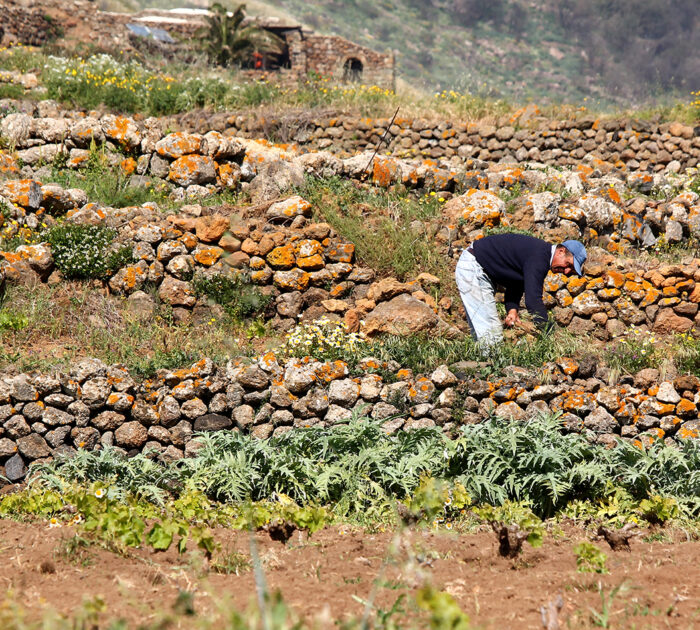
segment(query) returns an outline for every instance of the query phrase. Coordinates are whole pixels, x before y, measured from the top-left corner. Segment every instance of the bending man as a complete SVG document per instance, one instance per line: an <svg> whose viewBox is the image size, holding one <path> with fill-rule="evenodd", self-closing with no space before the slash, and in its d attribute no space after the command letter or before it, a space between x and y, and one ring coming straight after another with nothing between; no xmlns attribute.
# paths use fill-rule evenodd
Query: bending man
<svg viewBox="0 0 700 630"><path fill-rule="evenodd" d="M510 327L520 323L518 312L521 299L524 293L526 306L538 328L546 329L548 317L542 298L544 280L548 272L582 275L582 267L587 257L585 247L577 240L568 240L559 245L553 245L534 237L518 234L502 234L486 237L476 241L463 251L456 268L456 281L473 335L484 349L502 341L503 331L496 307L494 292L497 285L505 288L504 300L506 309L505 326Z"/></svg>

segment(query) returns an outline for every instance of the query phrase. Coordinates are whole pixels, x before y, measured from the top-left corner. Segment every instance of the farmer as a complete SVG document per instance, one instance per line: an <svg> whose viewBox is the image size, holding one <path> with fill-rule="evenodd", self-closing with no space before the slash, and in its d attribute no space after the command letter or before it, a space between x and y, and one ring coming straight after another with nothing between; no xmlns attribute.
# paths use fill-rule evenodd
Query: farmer
<svg viewBox="0 0 700 630"><path fill-rule="evenodd" d="M481 347L486 349L503 340L503 329L497 311L494 293L497 285L505 288L504 302L506 310L505 326L523 325L518 314L519 305L524 292L526 306L538 328L548 332L548 315L542 299L543 285L547 272L582 275L582 267L587 257L585 247L577 240L568 240L559 245L553 245L534 237L518 234L502 234L489 236L474 242L463 251L456 268L456 281L472 332Z"/></svg>

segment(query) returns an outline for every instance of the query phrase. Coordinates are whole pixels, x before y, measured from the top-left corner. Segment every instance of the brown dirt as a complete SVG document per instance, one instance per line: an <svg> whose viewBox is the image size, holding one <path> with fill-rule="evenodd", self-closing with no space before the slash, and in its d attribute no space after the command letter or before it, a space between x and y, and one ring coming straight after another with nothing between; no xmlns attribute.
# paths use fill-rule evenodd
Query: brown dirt
<svg viewBox="0 0 700 630"><path fill-rule="evenodd" d="M280 589L287 604L299 615L319 622L362 615L363 607L353 596L368 599L375 579L380 582L374 605L388 610L400 594L411 594L426 581L452 594L478 628L542 628L539 608L560 594L565 602L560 617L561 627L584 628L593 627L590 610L601 611L600 588L607 594L621 582L626 586L613 600L610 628L691 628L700 625L700 542L690 541L679 531L665 537L673 542L633 542L631 554L607 552L610 575L577 573L573 546L591 536L582 530L568 527L546 538L543 548L527 548L516 563L497 557L495 539L491 532L472 533L412 531L402 533L399 549L383 567L394 533L375 533L335 526L317 533L310 539L296 532L286 547L261 533L255 535L270 589ZM198 615L211 615L223 601L243 612L255 602L254 572L245 569L239 576L202 572L199 556L136 550L127 557L93 546L71 560L57 553L64 541L76 532L70 527L50 529L44 524L0 520L0 561L4 567L0 579L9 596L37 619L46 609L72 615L86 598L100 597L107 603L102 619L126 618L131 626L151 622L170 612L180 590L195 592L194 605ZM218 529L215 536L225 550L239 552L250 558L249 534Z"/></svg>

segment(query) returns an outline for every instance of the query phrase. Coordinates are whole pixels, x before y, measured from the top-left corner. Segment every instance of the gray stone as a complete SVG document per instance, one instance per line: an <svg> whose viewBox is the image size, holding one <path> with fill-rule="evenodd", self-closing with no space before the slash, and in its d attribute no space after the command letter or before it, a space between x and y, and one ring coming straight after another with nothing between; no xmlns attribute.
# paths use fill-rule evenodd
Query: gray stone
<svg viewBox="0 0 700 630"><path fill-rule="evenodd" d="M226 416L210 413L197 418L194 423L194 431L217 431L230 428L233 424L232 420Z"/></svg>
<svg viewBox="0 0 700 630"><path fill-rule="evenodd" d="M76 426L81 427L87 426L90 418L90 409L81 401L75 401L68 406L67 411L75 420ZM46 413L44 415L44 422L47 422Z"/></svg>
<svg viewBox="0 0 700 630"><path fill-rule="evenodd" d="M196 397L181 404L181 414L190 420L195 419L208 413L207 405L199 398Z"/></svg>
<svg viewBox="0 0 700 630"><path fill-rule="evenodd" d="M252 425L254 421L255 411L251 405L241 405L234 409L232 415L233 419L239 427L244 428Z"/></svg>
<svg viewBox="0 0 700 630"><path fill-rule="evenodd" d="M90 408L94 410L104 406L111 392L111 384L107 378L102 377L98 377L85 382L82 387L82 394L81 398L82 402Z"/></svg>
<svg viewBox="0 0 700 630"><path fill-rule="evenodd" d="M141 424L135 421L131 421L123 424L116 429L115 434L115 441L117 445L129 448L138 448L144 445L148 437L147 429Z"/></svg>
<svg viewBox="0 0 700 630"><path fill-rule="evenodd" d="M64 444L65 440L70 433L72 429L68 426L61 426L57 428L46 433L45 438L48 444L54 449L63 444Z"/></svg>
<svg viewBox="0 0 700 630"><path fill-rule="evenodd" d="M109 431L113 431L126 422L126 418L124 415L114 411L104 411L92 419L92 423L100 432Z"/></svg>
<svg viewBox="0 0 700 630"><path fill-rule="evenodd" d="M100 434L98 430L92 427L76 427L71 430L71 437L76 448L81 449L90 450L94 449L100 439Z"/></svg>
<svg viewBox="0 0 700 630"><path fill-rule="evenodd" d="M237 380L241 385L247 389L261 390L266 388L269 384L269 377L261 368L256 365L251 365L240 371L237 376Z"/></svg>
<svg viewBox="0 0 700 630"><path fill-rule="evenodd" d="M353 379L341 379L332 381L329 387L328 397L330 403L346 406L352 406L358 399L360 391L359 385Z"/></svg>
<svg viewBox="0 0 700 630"><path fill-rule="evenodd" d="M4 438L0 438L0 458L4 459L13 455L17 452L17 444L13 441L7 438L2 437Z"/></svg>
<svg viewBox="0 0 700 630"><path fill-rule="evenodd" d="M170 434L173 445L180 447L184 447L191 438L193 432L191 423L185 420L181 420L178 424L170 428Z"/></svg>
<svg viewBox="0 0 700 630"><path fill-rule="evenodd" d="M5 477L11 482L16 482L21 480L27 474L27 469L23 460L19 454L16 454L6 461L4 466L5 470Z"/></svg>
<svg viewBox="0 0 700 630"><path fill-rule="evenodd" d="M349 420L352 416L352 412L348 409L335 404L330 404L326 413L325 420L327 423L332 424Z"/></svg>
<svg viewBox="0 0 700 630"><path fill-rule="evenodd" d="M17 439L17 448L22 455L28 459L33 460L47 457L51 454L51 450L45 439L35 433Z"/></svg>
<svg viewBox="0 0 700 630"><path fill-rule="evenodd" d="M174 426L181 417L180 407L179 404L175 398L171 396L165 396L158 406L158 414L161 425L167 428Z"/></svg>
<svg viewBox="0 0 700 630"><path fill-rule="evenodd" d="M305 393L315 383L316 378L313 372L308 366L296 364L292 364L285 369L284 378L284 386L292 393L297 395Z"/></svg>
<svg viewBox="0 0 700 630"><path fill-rule="evenodd" d="M276 410L270 415L270 420L275 427L283 425L292 425L294 421L294 416L290 411L286 410Z"/></svg>
<svg viewBox="0 0 700 630"><path fill-rule="evenodd" d="M4 428L7 434L10 438L15 439L28 435L31 431L29 424L26 421L21 415L14 415L4 423Z"/></svg>
<svg viewBox="0 0 700 630"><path fill-rule="evenodd" d="M660 402L665 403L677 404L681 399L680 395L678 393L671 382L665 381L660 384L656 397Z"/></svg>
<svg viewBox="0 0 700 630"><path fill-rule="evenodd" d="M616 419L602 407L598 407L585 417L584 423L584 427L600 434L607 433L611 433L619 429L619 425Z"/></svg>

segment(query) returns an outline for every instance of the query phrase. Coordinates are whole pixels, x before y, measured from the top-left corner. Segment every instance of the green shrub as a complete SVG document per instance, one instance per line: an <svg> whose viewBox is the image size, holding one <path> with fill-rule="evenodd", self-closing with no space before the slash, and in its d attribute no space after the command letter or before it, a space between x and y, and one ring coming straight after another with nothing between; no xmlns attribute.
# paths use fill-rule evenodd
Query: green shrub
<svg viewBox="0 0 700 630"><path fill-rule="evenodd" d="M606 567L607 555L596 546L588 542L582 542L574 547L574 552L576 556L577 572L584 572L604 574L609 573Z"/></svg>
<svg viewBox="0 0 700 630"><path fill-rule="evenodd" d="M609 348L606 354L606 358L610 367L619 369L624 372L635 373L642 369L659 367L664 358L664 352L656 343L655 335L649 331L642 331L633 327L628 332Z"/></svg>
<svg viewBox="0 0 700 630"><path fill-rule="evenodd" d="M27 327L28 323L28 319L26 315L3 309L4 310L0 310L0 331L9 330L19 331Z"/></svg>
<svg viewBox="0 0 700 630"><path fill-rule="evenodd" d="M106 279L125 264L133 260L130 248L125 246L115 250L110 248L116 236L116 232L112 229L99 226L62 224L49 229L44 236L45 240L51 245L53 257L57 267L66 278L77 279Z"/></svg>
<svg viewBox="0 0 700 630"><path fill-rule="evenodd" d="M195 276L192 282L195 293L199 296L205 296L222 306L228 315L235 320L243 320L263 313L268 304L272 298L262 293L258 287L250 283L249 275L240 273L232 277L220 274L209 277Z"/></svg>

